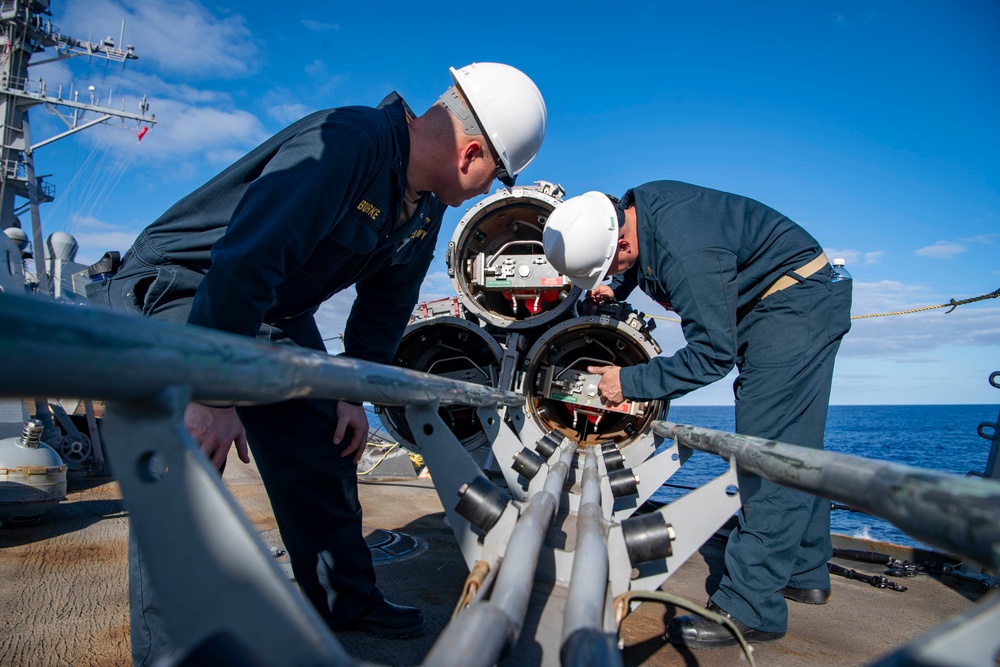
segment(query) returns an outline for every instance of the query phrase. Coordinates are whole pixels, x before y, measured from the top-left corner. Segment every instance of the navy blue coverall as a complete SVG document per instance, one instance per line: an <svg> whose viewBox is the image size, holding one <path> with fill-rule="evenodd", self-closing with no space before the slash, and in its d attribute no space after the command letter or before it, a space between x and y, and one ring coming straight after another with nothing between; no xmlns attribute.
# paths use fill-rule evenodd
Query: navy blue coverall
<svg viewBox="0 0 1000 667"><path fill-rule="evenodd" d="M315 113L286 128L179 202L139 235L114 278L90 285L90 301L124 311L325 351L313 314L326 299L353 284L357 294L345 331L344 344L346 356L389 364L418 298L419 287L429 266L446 206L431 193L423 194L411 219L400 223L410 146L407 118L412 116L402 99L392 93L378 108L348 107ZM339 446L332 443L337 421L334 401L307 399L237 408L290 557L297 584L331 627L347 625L381 600L369 550L363 538L355 464L340 454L350 439L349 432ZM134 664L151 664L171 650L163 622L134 540L130 540L131 638Z"/></svg>
<svg viewBox="0 0 1000 667"><path fill-rule="evenodd" d="M752 199L675 181L656 181L634 188L624 195L620 207L635 206L639 249L637 263L611 283L621 301L636 287L679 315L687 345L672 355L620 370L623 396L632 399L673 399L722 378L735 366L740 370L734 385L737 433L822 449L836 352L850 326L851 282L833 282L830 265L803 279L794 273L823 252L814 238L784 215ZM712 599L725 611L754 629L783 633L787 627L787 609L780 588L829 589L827 561L831 556L828 501L741 472L739 482L743 504L725 550L725 574ZM784 274L797 278L795 284L761 299L763 292Z"/></svg>

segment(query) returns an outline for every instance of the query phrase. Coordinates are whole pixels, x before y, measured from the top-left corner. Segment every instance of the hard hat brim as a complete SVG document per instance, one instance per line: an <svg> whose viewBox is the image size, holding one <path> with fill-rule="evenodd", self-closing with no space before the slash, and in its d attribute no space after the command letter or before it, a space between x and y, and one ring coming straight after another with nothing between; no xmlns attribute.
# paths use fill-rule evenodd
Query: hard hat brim
<svg viewBox="0 0 1000 667"><path fill-rule="evenodd" d="M552 265L578 287L584 290L593 290L602 283L617 253L617 244L619 229L616 208L604 193L592 191L563 202L550 215L543 232L543 244L546 256Z"/></svg>

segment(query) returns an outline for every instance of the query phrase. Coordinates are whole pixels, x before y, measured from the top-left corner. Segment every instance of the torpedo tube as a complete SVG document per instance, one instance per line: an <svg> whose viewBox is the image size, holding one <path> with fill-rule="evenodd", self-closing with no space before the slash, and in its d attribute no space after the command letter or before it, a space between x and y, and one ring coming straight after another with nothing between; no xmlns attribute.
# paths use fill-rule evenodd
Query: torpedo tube
<svg viewBox="0 0 1000 667"><path fill-rule="evenodd" d="M552 327L537 339L523 359L523 392L526 396L527 412L543 432L556 431L583 444L610 443L622 448L645 436L654 420L663 418L670 402L662 400L628 400L617 406L604 405L597 390L602 376L588 372L590 367L613 366L623 367L646 363L660 353L661 349L651 336L642 316L625 303L604 306L590 305L592 313L564 321Z"/></svg>
<svg viewBox="0 0 1000 667"><path fill-rule="evenodd" d="M564 192L559 185L540 180L537 186L528 186L499 191L487 197L470 209L458 224L447 252L448 273L458 296L470 313L481 320L485 326L508 331L522 331L550 324L569 315L582 292L549 264L543 252L542 231L549 215L560 202Z"/></svg>

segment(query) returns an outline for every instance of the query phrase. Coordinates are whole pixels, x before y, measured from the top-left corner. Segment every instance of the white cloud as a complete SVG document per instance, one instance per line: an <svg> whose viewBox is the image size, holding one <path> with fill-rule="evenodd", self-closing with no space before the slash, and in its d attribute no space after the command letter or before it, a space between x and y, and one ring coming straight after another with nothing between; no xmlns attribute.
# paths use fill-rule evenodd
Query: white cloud
<svg viewBox="0 0 1000 667"><path fill-rule="evenodd" d="M949 313L944 308L921 312L853 320L851 333L845 338L840 355L910 362L928 360L927 355L944 346L1000 346L1000 309L976 304L962 306ZM891 281L868 283L855 281L852 313L856 316L904 311L948 302L949 298L934 293L928 288Z"/></svg>
<svg viewBox="0 0 1000 667"><path fill-rule="evenodd" d="M152 99L150 113L156 113L155 103L158 98L171 99L195 105L199 104L232 105L232 97L228 93L208 88L199 88L184 82L167 81L158 75L132 69L124 72L118 84L119 88L137 98L146 95Z"/></svg>
<svg viewBox="0 0 1000 667"><path fill-rule="evenodd" d="M330 73L327 65L323 60L315 59L303 68L310 80L310 92L321 98L329 97L341 82L343 77L339 75L334 75Z"/></svg>
<svg viewBox="0 0 1000 667"><path fill-rule="evenodd" d="M856 265L871 265L880 263L885 255L885 250L869 251L861 251L853 249L825 248L825 253L830 260L837 258L844 258L847 266Z"/></svg>
<svg viewBox="0 0 1000 667"><path fill-rule="evenodd" d="M419 298L420 301L432 301L449 297L455 295L455 290L450 278L445 271L429 273L425 278L421 286Z"/></svg>
<svg viewBox="0 0 1000 667"><path fill-rule="evenodd" d="M331 30L339 30L340 28L339 24L335 23L329 23L308 19L302 19L301 22L306 29L317 32Z"/></svg>
<svg viewBox="0 0 1000 667"><path fill-rule="evenodd" d="M915 251L915 255L938 259L949 258L962 253L966 251L966 247L960 243L949 241L939 241L934 244L919 249Z"/></svg>
<svg viewBox="0 0 1000 667"><path fill-rule="evenodd" d="M169 3L149 2L142 0L89 0L85 2L67 2L59 21L62 30L79 39L95 41L110 34L117 42L121 25L125 20L125 43L134 45L139 59L149 59L157 70L202 78L211 76L236 77L248 74L258 60L258 49L243 17L237 14L222 17L214 15L199 3L192 0L175 0Z"/></svg>
<svg viewBox="0 0 1000 667"><path fill-rule="evenodd" d="M942 295L933 293L928 287L921 285L910 285L898 281L886 280L875 282L860 282L855 279L853 293L853 314L873 313L878 312L900 310L927 305L931 303L941 303L945 300Z"/></svg>
<svg viewBox="0 0 1000 667"><path fill-rule="evenodd" d="M1000 308L959 309L947 315L944 309L929 312L860 320L854 320L851 331L845 339L841 349L841 355L848 356L912 362L922 360L944 346L1000 346Z"/></svg>
<svg viewBox="0 0 1000 667"><path fill-rule="evenodd" d="M1000 308L972 304L961 306L948 315L945 308L919 313L860 319L852 321L852 329L842 344L840 356L912 363L932 360L934 352L945 346L1000 346ZM921 285L910 285L894 281L871 283L855 281L852 315L879 314L913 309L948 302L949 298ZM679 324L659 319L653 336L663 349L663 355L667 357L685 344ZM637 289L629 299L633 307L650 315L673 317Z"/></svg>
<svg viewBox="0 0 1000 667"><path fill-rule="evenodd" d="M80 232L74 235L80 246L80 251L76 258L76 262L87 265L92 264L102 257L106 251L116 250L123 255L131 246L138 234L136 231L111 231L107 232Z"/></svg>
<svg viewBox="0 0 1000 667"><path fill-rule="evenodd" d="M92 216L78 215L73 214L71 217L72 228L92 233L116 231L121 228L117 225Z"/></svg>
<svg viewBox="0 0 1000 667"><path fill-rule="evenodd" d="M860 262L862 255L861 251L850 249L842 249L830 247L825 247L824 252L831 261L836 258L843 258L848 266L854 265Z"/></svg>
<svg viewBox="0 0 1000 667"><path fill-rule="evenodd" d="M310 76L316 78L324 78L328 76L328 69L326 63L319 59L314 59L312 62L305 66L304 72Z"/></svg>
<svg viewBox="0 0 1000 667"><path fill-rule="evenodd" d="M288 104L278 104L268 106L268 116L274 120L285 125L291 124L309 114L313 109L303 104L297 103L290 103Z"/></svg>
<svg viewBox="0 0 1000 667"><path fill-rule="evenodd" d="M973 244L990 245L994 244L1000 235L994 234L984 234L982 235L973 236L960 239L964 242Z"/></svg>
<svg viewBox="0 0 1000 667"><path fill-rule="evenodd" d="M268 134L257 117L245 111L196 106L172 99L156 99L155 104L160 113L157 122L143 138L137 149L144 159L155 162L169 162L176 167L176 163L192 160L202 163L206 161L216 167L225 166L267 138ZM136 150L137 140L133 132L116 131L105 133L82 133L81 139L104 150Z"/></svg>
<svg viewBox="0 0 1000 667"><path fill-rule="evenodd" d="M71 224L67 227L66 231L72 234L79 244L79 251L74 261L81 264L88 265L97 261L107 251L116 250L123 254L132 245L139 231L135 229L128 229L123 226L108 222L92 216L72 215L70 219Z"/></svg>

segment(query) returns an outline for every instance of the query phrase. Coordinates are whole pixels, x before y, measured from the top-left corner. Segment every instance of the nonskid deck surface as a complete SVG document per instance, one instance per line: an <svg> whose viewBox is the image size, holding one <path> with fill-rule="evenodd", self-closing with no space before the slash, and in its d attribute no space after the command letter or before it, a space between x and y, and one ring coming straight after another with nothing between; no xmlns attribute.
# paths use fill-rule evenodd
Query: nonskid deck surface
<svg viewBox="0 0 1000 667"><path fill-rule="evenodd" d="M0 527L0 609L4 609L0 639L0 666L39 665L123 665L130 664L126 564L127 518L115 483L71 482L69 497L34 526ZM392 642L349 631L336 636L350 654L378 665L419 665L450 618L467 572L435 491L427 479L383 480L376 478L361 485L366 533L388 530L415 538L402 557L376 564L380 585L390 600L423 608L428 631L420 637ZM969 607L978 596L976 589L924 575L900 581L910 589L903 593L874 588L860 581L834 578L832 601L823 607L789 603L789 633L782 642L755 646L757 665L776 667L809 665L862 666ZM679 611L656 603L644 603L622 625L625 665L711 667L744 664L737 649L682 651L663 641L665 622ZM280 538L255 467L243 465L235 457L226 465L226 484L268 546L281 547ZM721 573L722 542L711 541L665 582L664 590L703 605ZM518 666L536 662L540 651L524 640L503 663ZM860 572L882 574L880 566L839 561Z"/></svg>

